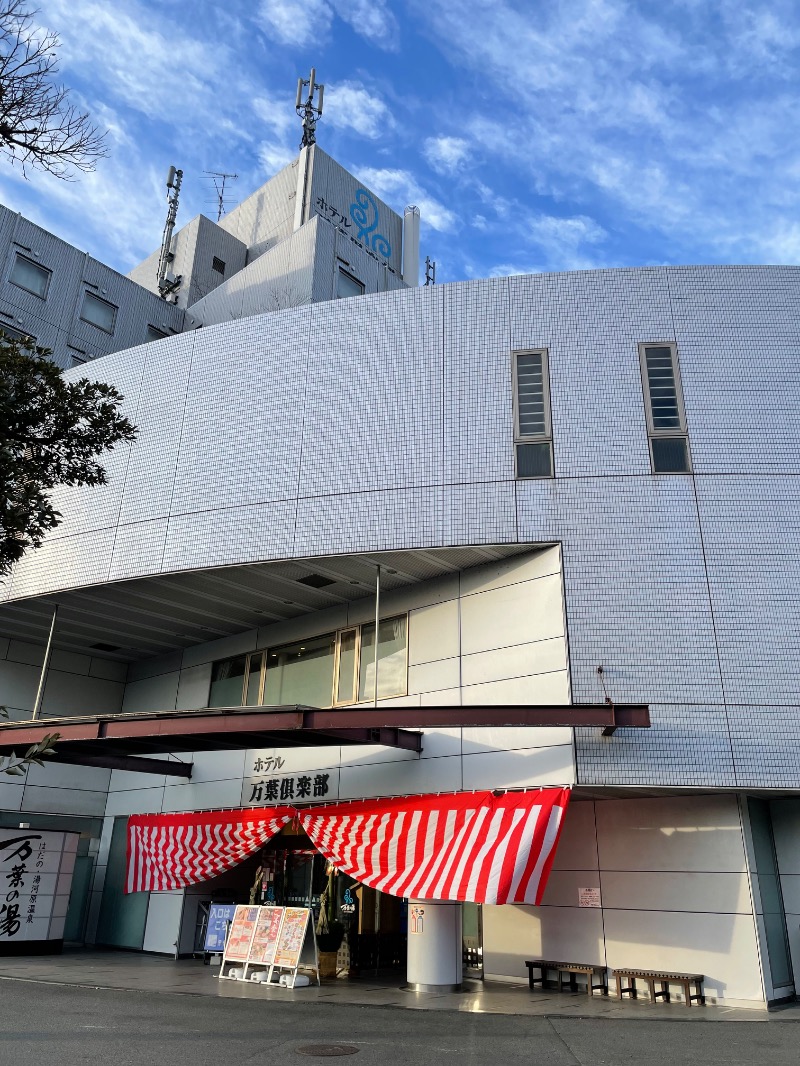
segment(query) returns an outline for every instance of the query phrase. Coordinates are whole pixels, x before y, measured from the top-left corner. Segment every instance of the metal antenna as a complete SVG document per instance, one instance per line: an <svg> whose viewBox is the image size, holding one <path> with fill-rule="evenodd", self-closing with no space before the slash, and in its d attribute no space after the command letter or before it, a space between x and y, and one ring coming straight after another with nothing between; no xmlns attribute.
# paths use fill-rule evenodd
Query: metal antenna
<svg viewBox="0 0 800 1066"><path fill-rule="evenodd" d="M173 233L177 214L183 171L172 166L169 170L166 183L168 208L167 217L163 233L157 276L159 294L165 300L177 290L182 280L181 276L175 277L169 269L175 257L171 249Z"/></svg>
<svg viewBox="0 0 800 1066"><path fill-rule="evenodd" d="M213 182L216 195L216 199L206 202L216 202L217 206L217 222L219 222L225 213L226 209L225 194L225 185L228 178L232 181L238 179L238 174L232 173L204 171L204 174L211 178Z"/></svg>
<svg viewBox="0 0 800 1066"><path fill-rule="evenodd" d="M296 101L296 114L302 119L303 133L300 148L308 147L316 143L315 129L317 120L322 115L324 85L315 83L316 70L312 67L309 79L298 78ZM304 90L308 85L308 93L304 100ZM317 103L314 105L314 97L317 92Z"/></svg>
<svg viewBox="0 0 800 1066"><path fill-rule="evenodd" d="M431 260L429 256L426 256L425 265L425 286L432 285L436 283L436 262Z"/></svg>

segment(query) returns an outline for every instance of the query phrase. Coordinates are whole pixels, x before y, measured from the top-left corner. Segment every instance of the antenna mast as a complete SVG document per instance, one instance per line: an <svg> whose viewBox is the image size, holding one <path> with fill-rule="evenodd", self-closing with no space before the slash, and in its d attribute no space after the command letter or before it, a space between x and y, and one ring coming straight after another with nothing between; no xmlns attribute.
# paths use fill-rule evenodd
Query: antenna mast
<svg viewBox="0 0 800 1066"><path fill-rule="evenodd" d="M296 101L296 114L302 119L303 133L300 148L308 147L316 143L315 129L317 120L322 115L324 85L315 83L316 70L312 67L309 79L298 78ZM304 100L304 90L308 85L308 93ZM315 90L317 94L317 104L314 104Z"/></svg>
<svg viewBox="0 0 800 1066"><path fill-rule="evenodd" d="M425 286L436 284L436 262L431 260L429 256L426 255L425 266Z"/></svg>
<svg viewBox="0 0 800 1066"><path fill-rule="evenodd" d="M166 300L176 292L182 280L181 276L176 277L171 271L170 267L175 257L171 249L173 233L177 214L183 171L172 166L169 170L166 183L168 208L167 217L163 233L157 276L159 294Z"/></svg>
<svg viewBox="0 0 800 1066"><path fill-rule="evenodd" d="M238 178L238 174L233 173L215 172L204 171L204 173L212 179L216 195L217 211L217 222L219 222L225 213L226 209L225 196L225 188L226 180L234 181Z"/></svg>

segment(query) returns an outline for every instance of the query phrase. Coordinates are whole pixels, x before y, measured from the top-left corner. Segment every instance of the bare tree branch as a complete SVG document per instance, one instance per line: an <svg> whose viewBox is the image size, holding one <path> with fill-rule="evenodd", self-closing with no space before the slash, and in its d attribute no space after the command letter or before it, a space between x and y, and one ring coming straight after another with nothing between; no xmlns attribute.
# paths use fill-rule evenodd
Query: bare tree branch
<svg viewBox="0 0 800 1066"><path fill-rule="evenodd" d="M55 32L37 30L34 21L35 12L27 9L27 0L0 0L0 151L14 164L19 164L25 177L29 166L68 180L72 169L84 172L94 170L97 159L106 155L103 133L69 99L69 90L53 81L59 69L56 51L61 42Z"/></svg>

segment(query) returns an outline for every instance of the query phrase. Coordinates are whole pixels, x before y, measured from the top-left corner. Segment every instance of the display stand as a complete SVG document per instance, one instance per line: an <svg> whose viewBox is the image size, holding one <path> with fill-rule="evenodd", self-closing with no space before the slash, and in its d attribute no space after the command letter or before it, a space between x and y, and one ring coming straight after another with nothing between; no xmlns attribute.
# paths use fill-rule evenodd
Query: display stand
<svg viewBox="0 0 800 1066"><path fill-rule="evenodd" d="M281 983L290 988L294 988L309 927L311 930L313 953L313 967L318 985L320 985L319 958L314 924L311 918L311 912L308 908L286 907L284 913L273 961L269 971L268 982L272 982L274 973L281 973Z"/></svg>
<svg viewBox="0 0 800 1066"><path fill-rule="evenodd" d="M257 906L243 905L237 905L226 941L219 975L220 979L239 980L243 978L256 928L257 922L261 908Z"/></svg>
<svg viewBox="0 0 800 1066"><path fill-rule="evenodd" d="M266 982L271 981L273 964L284 920L285 908L276 906L261 906L250 946L248 960L244 968L243 979L257 981L265 979L260 975L266 975Z"/></svg>

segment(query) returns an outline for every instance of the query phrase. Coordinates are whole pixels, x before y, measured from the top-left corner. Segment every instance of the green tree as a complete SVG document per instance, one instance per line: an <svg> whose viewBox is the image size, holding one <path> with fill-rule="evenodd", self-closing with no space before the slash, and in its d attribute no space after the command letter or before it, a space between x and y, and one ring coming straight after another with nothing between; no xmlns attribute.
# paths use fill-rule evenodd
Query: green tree
<svg viewBox="0 0 800 1066"><path fill-rule="evenodd" d="M57 50L60 44L57 34L37 28L26 0L0 0L0 153L21 166L24 175L28 166L68 179L73 169L86 172L93 170L97 159L105 155L104 136L85 114L71 102L69 90L53 81L58 72Z"/></svg>
<svg viewBox="0 0 800 1066"><path fill-rule="evenodd" d="M67 383L44 349L37 349L30 340L13 341L0 334L0 578L30 549L40 546L46 533L57 526L62 515L52 507L50 492L56 486L98 485L106 482L106 472L96 458L120 442L135 440L137 430L118 410L123 397L112 385L83 378Z"/></svg>

